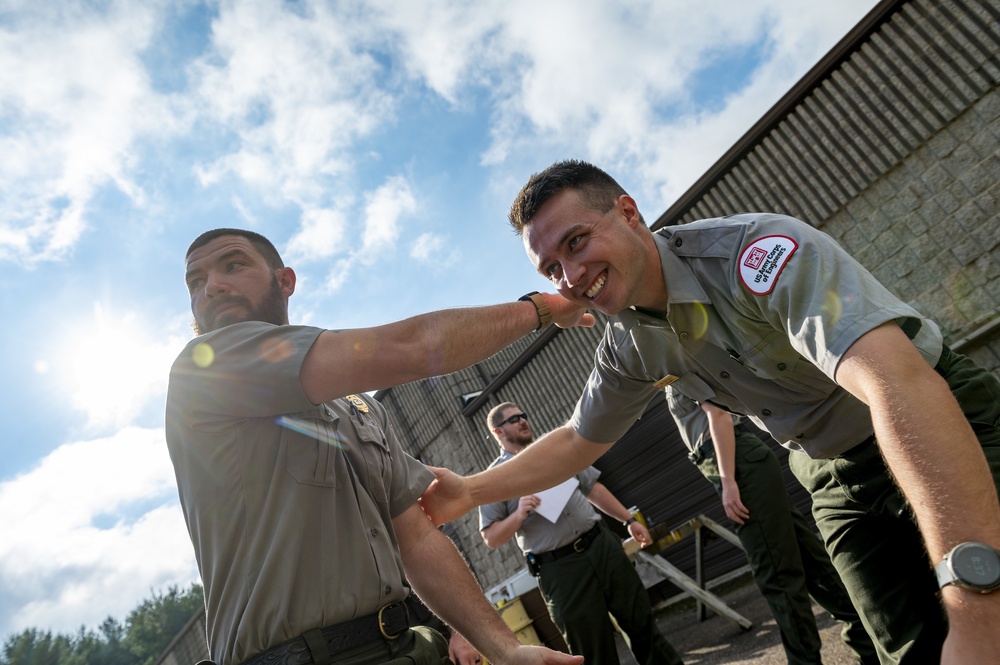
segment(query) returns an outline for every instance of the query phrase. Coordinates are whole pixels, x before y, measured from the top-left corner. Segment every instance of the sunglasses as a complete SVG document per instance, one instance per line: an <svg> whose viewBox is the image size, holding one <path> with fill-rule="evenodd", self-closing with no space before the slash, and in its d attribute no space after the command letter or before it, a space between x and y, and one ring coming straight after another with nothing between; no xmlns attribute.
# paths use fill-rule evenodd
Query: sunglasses
<svg viewBox="0 0 1000 665"><path fill-rule="evenodd" d="M527 421L528 417L527 414L523 413L518 413L511 416L501 422L500 425L511 424L515 424L519 422L523 419Z"/></svg>

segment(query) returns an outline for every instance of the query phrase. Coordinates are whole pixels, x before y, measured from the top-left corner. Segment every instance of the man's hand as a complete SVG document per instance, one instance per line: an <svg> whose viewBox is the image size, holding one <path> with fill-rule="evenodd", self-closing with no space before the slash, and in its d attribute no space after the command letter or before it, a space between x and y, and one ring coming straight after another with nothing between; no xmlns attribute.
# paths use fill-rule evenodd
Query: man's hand
<svg viewBox="0 0 1000 665"><path fill-rule="evenodd" d="M585 327L593 327L596 322L595 317L583 308L557 294L543 293L544 298L553 316L553 323L560 328Z"/></svg>
<svg viewBox="0 0 1000 665"><path fill-rule="evenodd" d="M475 506L468 489L466 479L445 468L427 466L436 477L418 500L420 506L431 521L437 526L458 518L465 514Z"/></svg>
<svg viewBox="0 0 1000 665"><path fill-rule="evenodd" d="M585 662L583 656L575 656L555 651L539 646L521 645L510 657L501 661L497 661L496 665L580 665Z"/></svg>
<svg viewBox="0 0 1000 665"><path fill-rule="evenodd" d="M651 535L645 525L638 521L635 521L628 525L628 532L643 549L652 543Z"/></svg>
<svg viewBox="0 0 1000 665"><path fill-rule="evenodd" d="M530 513L536 511L542 500L536 495L529 495L520 498L519 500L517 512L522 523L528 517Z"/></svg>
<svg viewBox="0 0 1000 665"><path fill-rule="evenodd" d="M734 480L730 479L723 479L722 484L722 503L726 514L735 524L744 525L749 518L749 511L742 502L738 486Z"/></svg>
<svg viewBox="0 0 1000 665"><path fill-rule="evenodd" d="M479 665L481 662L481 657L479 653L461 634L452 629L449 644L449 659L456 665Z"/></svg>

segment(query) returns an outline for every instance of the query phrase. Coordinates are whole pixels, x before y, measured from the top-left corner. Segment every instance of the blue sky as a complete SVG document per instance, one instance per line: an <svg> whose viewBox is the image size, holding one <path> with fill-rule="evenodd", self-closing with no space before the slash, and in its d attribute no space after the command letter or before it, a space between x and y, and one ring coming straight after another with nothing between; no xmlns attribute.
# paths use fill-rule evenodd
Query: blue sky
<svg viewBox="0 0 1000 665"><path fill-rule="evenodd" d="M183 252L197 233L220 226L248 227L271 237L300 278L290 309L293 322L336 328L374 325L432 309L507 301L546 285L533 271L504 218L510 202L527 176L561 158L585 158L609 170L634 195L648 220L655 219L876 4L873 0L805 3L800 0L571 0L186 1L132 0L79 2L8 0L0 6L0 295L5 324L0 331L0 601L0 638L32 626L67 633L125 614L150 593L198 579L163 438L162 412L168 366L192 333L182 274Z"/></svg>

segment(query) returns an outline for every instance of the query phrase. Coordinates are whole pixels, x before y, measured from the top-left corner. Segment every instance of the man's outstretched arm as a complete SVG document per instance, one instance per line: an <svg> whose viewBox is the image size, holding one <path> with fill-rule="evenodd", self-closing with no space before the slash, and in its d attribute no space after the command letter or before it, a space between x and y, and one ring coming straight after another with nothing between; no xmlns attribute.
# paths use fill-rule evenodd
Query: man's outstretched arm
<svg viewBox="0 0 1000 665"><path fill-rule="evenodd" d="M541 437L512 459L493 468L468 477L460 476L446 469L431 467L437 477L419 500L424 510L435 524L441 524L455 519L477 506L533 494L554 487L588 467L606 451L610 444L598 444L583 438L570 426L564 425Z"/></svg>
<svg viewBox="0 0 1000 665"><path fill-rule="evenodd" d="M946 382L930 367L896 323L887 323L863 335L844 355L836 371L837 382L869 406L878 444L890 470L912 507L932 562L936 563L956 544L967 541L979 541L1000 549L1000 510L996 490L982 449ZM984 595L951 586L942 589L942 600L949 617L949 633L942 656L942 663L1000 662L1000 630L982 630L984 626L1000 626L1000 593Z"/></svg>
<svg viewBox="0 0 1000 665"><path fill-rule="evenodd" d="M305 358L300 376L304 393L314 403L320 403L340 397L389 387L462 369L489 357L537 328L540 318L534 304L528 300L498 305L442 310L375 327L322 332ZM542 294L552 314L554 324L561 327L593 326L595 317L558 295Z"/></svg>
<svg viewBox="0 0 1000 665"><path fill-rule="evenodd" d="M458 551L450 540L431 525L415 503L402 514L393 519L393 527L397 537L406 577L418 595L437 615L470 641L490 662L499 665L578 665L584 661L582 657L568 655L542 647L522 645L487 600Z"/></svg>

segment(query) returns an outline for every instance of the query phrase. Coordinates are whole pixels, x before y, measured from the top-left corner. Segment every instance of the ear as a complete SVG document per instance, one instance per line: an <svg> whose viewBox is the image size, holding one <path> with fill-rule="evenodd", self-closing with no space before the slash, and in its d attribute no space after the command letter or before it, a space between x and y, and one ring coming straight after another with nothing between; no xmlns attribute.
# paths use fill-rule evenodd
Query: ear
<svg viewBox="0 0 1000 665"><path fill-rule="evenodd" d="M289 267L286 267L276 270L276 274L283 297L287 300L294 292L297 278L293 269Z"/></svg>
<svg viewBox="0 0 1000 665"><path fill-rule="evenodd" d="M636 228L641 225L644 225L635 200L627 194L620 195L615 203L618 210L624 217L627 224L632 228Z"/></svg>

